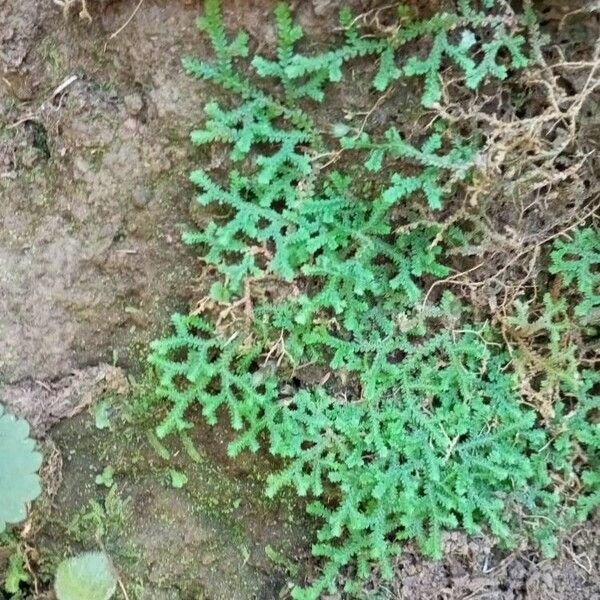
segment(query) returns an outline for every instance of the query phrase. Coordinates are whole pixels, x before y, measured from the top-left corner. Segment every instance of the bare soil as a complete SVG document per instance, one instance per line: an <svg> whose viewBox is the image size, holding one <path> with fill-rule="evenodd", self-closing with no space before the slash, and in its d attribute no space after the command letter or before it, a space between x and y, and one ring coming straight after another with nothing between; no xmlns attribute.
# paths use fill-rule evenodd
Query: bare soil
<svg viewBox="0 0 600 600"><path fill-rule="evenodd" d="M180 242L180 233L202 218L192 206L194 192L187 175L205 157L187 142L189 131L201 120L201 108L213 93L203 84L183 74L180 57L207 51L194 23L200 4L194 0L146 0L121 33L111 37L133 14L138 0L86 0L93 22L77 18L80 7L72 4L69 20L52 0L0 0L0 386L0 397L16 411L29 418L47 450L47 496L25 535L32 563L33 582L22 592L29 597L47 597L51 568L63 554L97 545L99 538L114 557L130 597L156 600L286 598L288 578L311 570L309 554L310 525L291 502L265 503L260 496L267 464L262 457L228 462L225 453L228 432L199 424L189 434L200 454L188 453L177 438L163 449L139 427L140 417L129 413L127 395L143 393L143 387L130 378L143 374L147 343L167 327L170 313L186 309L199 282L196 256ZM379 583L372 597L424 599L563 600L600 599L600 539L597 522L591 522L565 539L560 558L550 562L529 551L507 553L493 549L488 540L449 536L445 561L433 563L408 550L398 561L398 578L392 583ZM267 18L275 2L226 2L226 18L245 27L259 45L272 43L273 34ZM328 37L339 2L332 0L296 2L301 21L323 41ZM108 397L109 427L97 429L92 404ZM106 466L114 467L115 491L94 482ZM187 474L188 484L182 489L172 487L172 468ZM93 519L95 501L103 514L100 525ZM0 554L0 579L7 559Z"/></svg>

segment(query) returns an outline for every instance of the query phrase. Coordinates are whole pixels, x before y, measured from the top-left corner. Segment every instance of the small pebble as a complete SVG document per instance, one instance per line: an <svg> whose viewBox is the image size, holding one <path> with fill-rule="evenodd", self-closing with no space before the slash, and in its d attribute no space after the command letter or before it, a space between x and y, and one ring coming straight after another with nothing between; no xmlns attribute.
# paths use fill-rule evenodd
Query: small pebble
<svg viewBox="0 0 600 600"><path fill-rule="evenodd" d="M138 122L135 118L131 117L130 117L125 120L125 121L123 125L125 129L129 131L134 132L138 129Z"/></svg>
<svg viewBox="0 0 600 600"><path fill-rule="evenodd" d="M140 185L135 188L132 195L133 203L137 208L145 208L152 199L152 194L150 190L145 186Z"/></svg>
<svg viewBox="0 0 600 600"><path fill-rule="evenodd" d="M139 115L143 108L143 100L140 94L136 93L128 95L124 97L124 101L125 105L127 111L130 116L135 116Z"/></svg>

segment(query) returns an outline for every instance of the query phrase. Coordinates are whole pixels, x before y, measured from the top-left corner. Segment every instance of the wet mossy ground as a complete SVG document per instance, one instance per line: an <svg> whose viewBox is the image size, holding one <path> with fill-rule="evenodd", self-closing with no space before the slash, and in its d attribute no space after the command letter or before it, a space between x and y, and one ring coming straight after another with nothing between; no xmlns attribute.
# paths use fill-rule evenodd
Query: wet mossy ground
<svg viewBox="0 0 600 600"><path fill-rule="evenodd" d="M56 564L65 556L84 550L105 548L113 559L130 598L241 600L285 597L288 583L301 572L303 559L308 556L311 526L302 515L302 508L284 499L277 501L267 500L263 493L268 463L267 457L246 455L226 466L227 431L199 424L184 434L160 442L153 432L153 423L136 417L141 405L139 400L113 401L98 419L98 404L90 412L64 422L53 431L53 439L63 456L62 483L52 505L37 507L42 530L35 538L39 572L47 575L49 583ZM98 475L115 472L100 484Z"/></svg>

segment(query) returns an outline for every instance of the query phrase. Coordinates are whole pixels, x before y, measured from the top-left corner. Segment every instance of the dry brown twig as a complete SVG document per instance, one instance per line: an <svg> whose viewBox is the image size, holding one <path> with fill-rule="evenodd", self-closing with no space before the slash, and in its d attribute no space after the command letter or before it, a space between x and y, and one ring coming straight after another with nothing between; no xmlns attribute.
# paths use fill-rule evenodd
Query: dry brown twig
<svg viewBox="0 0 600 600"><path fill-rule="evenodd" d="M143 4L144 0L139 0L138 3L129 17L117 30L110 35L108 40L105 45L105 51L107 46L108 42L118 36L131 22Z"/></svg>

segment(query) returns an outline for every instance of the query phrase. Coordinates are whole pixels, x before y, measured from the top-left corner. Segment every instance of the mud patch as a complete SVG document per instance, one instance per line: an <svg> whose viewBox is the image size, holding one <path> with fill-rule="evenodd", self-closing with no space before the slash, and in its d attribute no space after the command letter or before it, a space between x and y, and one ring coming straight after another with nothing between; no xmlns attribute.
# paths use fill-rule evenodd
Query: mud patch
<svg viewBox="0 0 600 600"><path fill-rule="evenodd" d="M221 600L275 599L288 586L288 573L269 559L269 555L285 556L292 563L308 552L310 525L298 519L286 502L265 502L263 495L264 478L255 459L244 477L223 473L208 451L190 449L199 439L200 430L191 430L185 446L175 438L164 447L121 419L126 414L113 406L110 434L96 429L93 420L83 415L65 422L54 430L53 438L63 457L62 485L35 538L39 572L50 572L63 556L75 551L102 546L112 555L131 598L215 599ZM172 470L185 474L187 481L181 489L173 487ZM109 465L113 471L109 486L98 483L97 478ZM39 583L40 590L50 583L42 578Z"/></svg>
<svg viewBox="0 0 600 600"><path fill-rule="evenodd" d="M0 60L4 65L5 72L19 68L23 63L35 41L38 32L42 11L41 3L35 0L21 0L17 2L10 0L0 0Z"/></svg>
<svg viewBox="0 0 600 600"><path fill-rule="evenodd" d="M12 3L4 15L2 50L4 76L0 85L0 188L0 224L3 233L0 239L0 379L10 383L26 379L55 380L82 366L114 361L129 366L137 364L144 347L168 322L168 315L178 308L185 309L195 262L192 252L182 246L179 236L188 222L187 207L192 191L186 180L194 159L193 150L184 141L202 103L197 87L182 74L179 62L185 45L190 48L197 35L191 14L179 5L172 8L149 5L137 24L104 51L107 35L98 18L89 29L79 22L65 22L59 10L38 10L39 3ZM174 32L168 37L145 34L165 26L165 19Z"/></svg>

